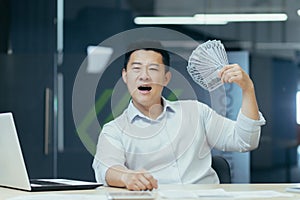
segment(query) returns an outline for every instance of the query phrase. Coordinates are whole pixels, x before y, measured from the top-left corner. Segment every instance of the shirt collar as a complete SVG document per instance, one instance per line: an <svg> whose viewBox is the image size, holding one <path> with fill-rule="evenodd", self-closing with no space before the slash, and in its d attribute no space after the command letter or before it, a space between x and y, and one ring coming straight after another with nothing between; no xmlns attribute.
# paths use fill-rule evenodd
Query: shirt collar
<svg viewBox="0 0 300 200"><path fill-rule="evenodd" d="M127 113L128 119L129 119L131 123L137 118L142 118L151 121L155 121L160 119L164 116L167 111L170 112L175 112L175 108L173 108L172 102L168 100L166 100L163 96L162 98L163 104L164 106L163 111L159 117L155 120L151 119L150 118L146 116L137 109L134 105L131 99L130 102L128 106Z"/></svg>

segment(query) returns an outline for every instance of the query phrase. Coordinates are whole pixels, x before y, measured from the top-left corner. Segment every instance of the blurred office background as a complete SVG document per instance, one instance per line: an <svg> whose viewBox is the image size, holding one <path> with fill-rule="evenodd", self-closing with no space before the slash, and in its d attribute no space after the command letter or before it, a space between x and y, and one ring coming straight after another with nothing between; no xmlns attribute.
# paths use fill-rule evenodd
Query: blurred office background
<svg viewBox="0 0 300 200"><path fill-rule="evenodd" d="M258 149L248 154L247 169L245 173L249 174L249 179L244 181L253 183L286 182L300 182L300 168L298 164L300 137L300 130L297 121L297 107L296 96L300 87L299 82L300 52L300 0L228 0L224 1L214 0L90 0L21 0L0 0L0 112L13 112L27 168L31 178L46 177L61 177L88 180L95 180L91 166L98 130L92 125L98 122L102 125L111 119L110 98L113 93L112 89L121 74L122 58L116 59L105 72L105 80L100 79L95 97L95 107L90 107L97 115L97 119L91 118L89 109L82 117L80 126L75 126L72 110L72 98L75 79L79 69L87 56L88 46L94 46L115 35L133 28L150 27L162 27L180 32L200 43L210 39L220 39L234 60L234 52L241 52L245 57L241 58L248 63L247 69L254 82L259 106L267 121L262 130L260 145ZM270 19L245 21L244 17L237 17L242 20L210 24L209 20L196 19L195 14L257 14L260 13L276 13L283 17L276 20L274 16ZM188 56L196 46L194 42L182 40L171 40L165 43L169 48L173 48ZM161 22L159 18L148 18L148 24L135 17L162 17L186 17L187 22L176 18L168 22ZM185 73L186 61L176 57L173 62L177 70ZM246 170L232 164L233 171L239 176ZM87 79L94 79L100 74L94 73L85 75ZM82 89L83 103L86 90ZM225 155L230 160L231 156Z"/></svg>

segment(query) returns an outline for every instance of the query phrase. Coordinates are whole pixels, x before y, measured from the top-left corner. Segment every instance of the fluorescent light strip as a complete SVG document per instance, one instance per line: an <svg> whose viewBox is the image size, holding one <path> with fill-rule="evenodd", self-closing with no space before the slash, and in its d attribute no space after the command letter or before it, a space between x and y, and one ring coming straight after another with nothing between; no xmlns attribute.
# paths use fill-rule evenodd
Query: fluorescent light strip
<svg viewBox="0 0 300 200"><path fill-rule="evenodd" d="M285 13L263 13L259 14L257 13L255 14L198 14L194 15L195 18L201 20L206 20L210 21L211 20L219 20L221 19L228 22L249 22L268 21L286 21L288 17L287 16Z"/></svg>
<svg viewBox="0 0 300 200"><path fill-rule="evenodd" d="M140 25L163 25L161 24L170 25L180 25L184 24L195 25L199 24L212 25L219 24L217 25L222 25L228 23L224 21L219 19L207 20L198 19L194 17L170 17L158 16L156 17L135 17L134 22L135 24Z"/></svg>
<svg viewBox="0 0 300 200"><path fill-rule="evenodd" d="M298 126L300 123L300 92L299 90L296 94L296 119Z"/></svg>
<svg viewBox="0 0 300 200"><path fill-rule="evenodd" d="M138 25L163 25L161 24L170 25L180 25L184 24L191 25L197 25L201 24L206 25L223 25L229 22L251 22L274 21L286 21L289 17L284 13L259 13L261 14L255 13L257 14L197 14L192 17L181 17L177 16L169 17L164 16L150 17L136 17L133 22ZM298 14L300 17L300 10L298 10Z"/></svg>

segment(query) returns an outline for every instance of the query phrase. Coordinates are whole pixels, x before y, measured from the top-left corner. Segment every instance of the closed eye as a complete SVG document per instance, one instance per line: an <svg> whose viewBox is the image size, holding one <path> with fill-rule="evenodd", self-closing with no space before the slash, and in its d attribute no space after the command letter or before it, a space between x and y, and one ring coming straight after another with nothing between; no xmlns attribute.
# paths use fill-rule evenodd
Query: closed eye
<svg viewBox="0 0 300 200"><path fill-rule="evenodd" d="M159 69L159 64L150 64L149 66L149 70L158 71Z"/></svg>
<svg viewBox="0 0 300 200"><path fill-rule="evenodd" d="M142 67L132 67L133 70L138 70Z"/></svg>
<svg viewBox="0 0 300 200"><path fill-rule="evenodd" d="M140 63L133 63L131 66L131 68L132 70L137 72L141 70L142 64Z"/></svg>

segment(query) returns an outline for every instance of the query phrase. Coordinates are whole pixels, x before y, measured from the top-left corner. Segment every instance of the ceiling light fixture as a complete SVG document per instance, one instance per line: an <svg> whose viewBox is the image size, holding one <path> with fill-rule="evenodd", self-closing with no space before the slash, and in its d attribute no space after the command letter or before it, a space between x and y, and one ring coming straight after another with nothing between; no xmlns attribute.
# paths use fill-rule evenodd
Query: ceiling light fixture
<svg viewBox="0 0 300 200"><path fill-rule="evenodd" d="M297 12L298 16L300 16L300 9L298 9Z"/></svg>
<svg viewBox="0 0 300 200"><path fill-rule="evenodd" d="M134 19L134 23L138 25L180 25L184 24L189 25L197 25L201 24L210 25L222 25L227 23L228 22L221 20L223 19L199 19L195 17L182 17L176 16L172 17L160 16L155 16L151 17L135 17Z"/></svg>
<svg viewBox="0 0 300 200"><path fill-rule="evenodd" d="M167 16L137 17L134 18L134 23L138 25L224 25L230 22L252 22L275 21L286 21L288 18L287 14L283 13L256 13L254 14L196 14L192 17L185 16ZM300 17L300 10L299 8L298 13Z"/></svg>
<svg viewBox="0 0 300 200"><path fill-rule="evenodd" d="M249 22L276 21L286 21L288 17L285 13L256 13L254 14L198 14L194 15L195 18L201 20L219 20L221 19L228 22Z"/></svg>

